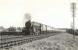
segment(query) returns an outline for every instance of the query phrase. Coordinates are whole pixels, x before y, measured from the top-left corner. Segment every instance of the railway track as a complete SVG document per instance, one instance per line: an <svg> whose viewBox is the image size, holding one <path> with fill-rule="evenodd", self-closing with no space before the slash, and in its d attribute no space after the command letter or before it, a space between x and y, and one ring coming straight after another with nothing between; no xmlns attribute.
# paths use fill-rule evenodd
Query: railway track
<svg viewBox="0 0 78 50"><path fill-rule="evenodd" d="M13 46L17 46L27 43L37 40L49 37L50 36L56 35L58 33L54 33L50 34L45 34L37 36L27 37L29 38L23 37L21 38L16 40L12 40L0 43L0 48L3 48L8 49L12 47ZM8 39L7 38L7 40L8 40Z"/></svg>

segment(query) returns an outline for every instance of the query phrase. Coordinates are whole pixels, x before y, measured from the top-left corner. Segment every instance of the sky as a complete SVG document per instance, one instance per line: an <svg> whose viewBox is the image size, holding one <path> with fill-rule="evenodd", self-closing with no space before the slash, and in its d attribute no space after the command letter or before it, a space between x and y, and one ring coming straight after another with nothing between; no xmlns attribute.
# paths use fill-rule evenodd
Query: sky
<svg viewBox="0 0 78 50"><path fill-rule="evenodd" d="M31 14L31 17L32 21L33 21L41 23L48 25L52 27L59 28L70 28L72 24L72 14L71 3L74 2L76 3L76 11L75 24L75 28L78 28L78 21L77 23L78 19L78 1L76 0L0 0L0 26L8 27L12 26L17 27L24 27L26 19L25 18L25 14L27 13Z"/></svg>

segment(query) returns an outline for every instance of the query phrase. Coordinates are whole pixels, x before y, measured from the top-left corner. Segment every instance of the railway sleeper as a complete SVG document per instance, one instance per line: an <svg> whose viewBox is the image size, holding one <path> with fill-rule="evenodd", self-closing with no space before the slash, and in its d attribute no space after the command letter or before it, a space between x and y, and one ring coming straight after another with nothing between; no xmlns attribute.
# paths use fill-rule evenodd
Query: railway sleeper
<svg viewBox="0 0 78 50"><path fill-rule="evenodd" d="M17 45L21 45L25 43L31 42L38 39L44 38L44 36L36 36L31 38L25 39L21 40L23 39L20 40L12 41L4 43L1 43L0 46L1 44L0 48L6 48ZM47 37L48 37L48 36L47 35Z"/></svg>

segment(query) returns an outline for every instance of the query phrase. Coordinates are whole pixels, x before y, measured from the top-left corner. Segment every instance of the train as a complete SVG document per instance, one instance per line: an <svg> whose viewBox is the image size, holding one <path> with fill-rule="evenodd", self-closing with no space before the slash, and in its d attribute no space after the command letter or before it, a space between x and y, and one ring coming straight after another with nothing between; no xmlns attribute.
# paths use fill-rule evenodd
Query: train
<svg viewBox="0 0 78 50"><path fill-rule="evenodd" d="M55 30L55 28L53 31L53 27L52 29L51 27L41 23L31 21L30 19L29 22L28 20L25 24L25 27L22 28L22 31L18 32L14 31L9 32L11 31L5 32L0 32L0 35L25 35L23 36L30 35L37 35L50 33L61 33L62 31ZM47 29L50 28L51 28L51 29Z"/></svg>

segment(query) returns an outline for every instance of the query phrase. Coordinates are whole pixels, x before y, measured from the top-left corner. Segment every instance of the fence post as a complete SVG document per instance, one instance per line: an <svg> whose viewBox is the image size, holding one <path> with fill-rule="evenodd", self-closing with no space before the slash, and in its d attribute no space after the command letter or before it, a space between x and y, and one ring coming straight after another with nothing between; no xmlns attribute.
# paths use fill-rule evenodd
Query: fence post
<svg viewBox="0 0 78 50"><path fill-rule="evenodd" d="M47 24L46 26L46 34L47 32Z"/></svg>
<svg viewBox="0 0 78 50"><path fill-rule="evenodd" d="M40 25L40 35L41 33L41 23Z"/></svg>

